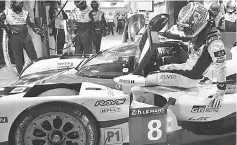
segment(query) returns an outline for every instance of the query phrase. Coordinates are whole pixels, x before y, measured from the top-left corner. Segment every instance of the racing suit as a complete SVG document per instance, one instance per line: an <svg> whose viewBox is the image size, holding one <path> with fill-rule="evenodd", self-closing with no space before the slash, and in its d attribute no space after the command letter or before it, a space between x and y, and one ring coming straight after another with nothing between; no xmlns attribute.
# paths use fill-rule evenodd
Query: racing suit
<svg viewBox="0 0 237 145"><path fill-rule="evenodd" d="M219 11L219 13L214 19L216 28L217 27L222 33L225 29L225 20L224 15L222 15Z"/></svg>
<svg viewBox="0 0 237 145"><path fill-rule="evenodd" d="M92 21L94 34L93 39L96 49L96 53L98 53L100 50L101 43L102 37L102 35L104 31L106 25L106 21L104 16L104 12L100 11L102 10L95 11L97 10L92 10L89 15Z"/></svg>
<svg viewBox="0 0 237 145"><path fill-rule="evenodd" d="M200 81L203 77L203 75L208 68L212 63L214 63L217 74L217 91L213 98L217 97L217 99L222 96L226 88L226 54L223 42L220 38L220 34L217 28L213 27L212 30L208 34L205 40L200 57L198 58L193 66L188 69L184 66L183 70L181 69L177 69L175 68L171 70L164 70L166 69L148 75L145 79L145 86L153 86L157 85L164 86L171 86L184 88L188 88L195 87ZM134 87L133 86L132 91L134 98L141 100L142 98L143 102L144 97L140 97L143 91L140 87ZM211 103L215 101L215 99L211 102ZM183 65L177 64L178 65L182 66Z"/></svg>
<svg viewBox="0 0 237 145"><path fill-rule="evenodd" d="M68 18L67 14L66 14L63 9L58 16L56 18L54 17L57 15L60 10L59 8L54 8L56 9L49 9L49 14L50 20L53 20L55 18L55 20L52 23L52 33L54 37L56 42L56 46L57 54L62 54L63 52L63 50L65 42L65 29L64 31L65 20L69 19Z"/></svg>
<svg viewBox="0 0 237 145"><path fill-rule="evenodd" d="M216 32L218 33L212 34L214 33L210 33L206 38L207 38L202 51L201 55L197 60L194 66L189 70L162 70L158 73L151 74L146 77L145 82L146 86L156 85L169 86L174 86L178 87L187 88L193 87L197 85L203 77L204 72L206 71L211 64L212 62L213 64L214 62L217 73L217 79L218 83L217 85L218 89L223 90L225 90L226 84L226 54L223 42L220 39L220 35L217 30ZM215 30L211 31L215 33ZM213 28L211 29L215 29L217 28Z"/></svg>
<svg viewBox="0 0 237 145"><path fill-rule="evenodd" d="M76 38L75 54L92 54L92 24L91 20L89 16L89 12L90 13L92 9L88 6L83 10L78 9L80 8L75 8L73 11L76 22L76 27L74 30L74 35L78 36Z"/></svg>
<svg viewBox="0 0 237 145"><path fill-rule="evenodd" d="M32 28L34 32L38 34L42 33L35 25L35 24L31 22L30 17L28 11L22 10L19 14L15 13L12 9L7 9L2 12L0 18L0 27L5 29L9 36L9 43L14 55L16 68L19 74L22 71L23 67L23 50L24 48L26 52L29 57L32 61L38 58L33 44L32 39L28 32L28 28L27 25L28 25ZM7 24L7 25L4 24L4 20L6 20Z"/></svg>
<svg viewBox="0 0 237 145"><path fill-rule="evenodd" d="M228 13L228 11L225 15L225 26L226 32L236 32L236 28L237 22L236 23L237 19L237 11L236 11L232 13Z"/></svg>

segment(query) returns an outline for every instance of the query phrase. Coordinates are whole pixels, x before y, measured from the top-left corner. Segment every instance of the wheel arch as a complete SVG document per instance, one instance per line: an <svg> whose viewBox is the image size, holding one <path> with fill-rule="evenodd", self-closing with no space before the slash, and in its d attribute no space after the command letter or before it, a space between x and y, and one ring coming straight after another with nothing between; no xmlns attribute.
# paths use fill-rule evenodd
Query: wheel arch
<svg viewBox="0 0 237 145"><path fill-rule="evenodd" d="M27 108L20 113L16 118L12 124L10 128L9 134L8 137L9 144L11 141L11 137L13 134L14 133L13 130L16 125L17 121L19 121L20 117L22 116L31 110L34 109L45 106L49 105L66 106L70 106L68 107L83 109L81 110L88 111L86 112L92 116L95 121L95 125L98 130L98 138L100 141L100 128L101 128L99 123L94 115L89 109L84 106L83 105L72 102L66 101L52 101L48 102L45 102L33 105Z"/></svg>

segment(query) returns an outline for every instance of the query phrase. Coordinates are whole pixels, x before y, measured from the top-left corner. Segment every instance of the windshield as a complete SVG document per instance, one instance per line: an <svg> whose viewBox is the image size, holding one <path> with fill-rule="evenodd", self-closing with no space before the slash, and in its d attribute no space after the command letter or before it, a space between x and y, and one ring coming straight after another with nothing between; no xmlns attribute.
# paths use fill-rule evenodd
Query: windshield
<svg viewBox="0 0 237 145"><path fill-rule="evenodd" d="M137 44L132 43L128 44L129 43L124 43L124 44L111 48L100 53L85 63L79 70L79 75L89 77L109 78L113 78L119 76L132 72L133 72L134 60Z"/></svg>

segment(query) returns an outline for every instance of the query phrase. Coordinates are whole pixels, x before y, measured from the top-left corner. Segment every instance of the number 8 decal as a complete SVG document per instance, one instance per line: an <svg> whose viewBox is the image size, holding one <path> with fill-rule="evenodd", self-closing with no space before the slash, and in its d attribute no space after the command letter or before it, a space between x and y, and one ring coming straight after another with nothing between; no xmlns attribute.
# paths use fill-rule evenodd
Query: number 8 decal
<svg viewBox="0 0 237 145"><path fill-rule="evenodd" d="M151 140L159 140L162 136L162 130L160 130L161 125L161 121L159 120L151 120L148 124L148 130L149 128L148 135L148 139ZM155 133L153 137L153 133L155 132L156 132L156 135ZM155 124L155 127L152 126Z"/></svg>

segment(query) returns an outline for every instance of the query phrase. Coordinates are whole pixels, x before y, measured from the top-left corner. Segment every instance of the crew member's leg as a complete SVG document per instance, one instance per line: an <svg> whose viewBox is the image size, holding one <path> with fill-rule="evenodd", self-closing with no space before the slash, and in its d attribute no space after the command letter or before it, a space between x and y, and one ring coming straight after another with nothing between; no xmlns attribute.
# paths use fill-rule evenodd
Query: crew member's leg
<svg viewBox="0 0 237 145"><path fill-rule="evenodd" d="M13 35L9 37L9 39L10 43L9 43L13 53L15 60L15 62L16 68L19 74L20 74L23 68L23 40L20 36L22 35Z"/></svg>
<svg viewBox="0 0 237 145"><path fill-rule="evenodd" d="M187 88L190 88L195 86L199 83L201 79L191 79L183 75L179 74L178 73L179 71L175 71L173 72L157 72L153 74L148 75L145 79L145 87L133 87L131 90L133 94L134 100L140 101L143 102L147 102L145 101L147 98L143 96L145 92L149 92L149 88L152 86L163 86ZM183 72L182 69L180 72ZM176 72L178 72L177 73L173 73Z"/></svg>
<svg viewBox="0 0 237 145"><path fill-rule="evenodd" d="M186 88L190 88L195 86L199 83L202 78L198 79L192 79L186 76L182 75L183 70L171 70L169 71L160 72L156 72L153 74L149 74L145 79L145 86L153 86L157 85L164 86L177 87Z"/></svg>
<svg viewBox="0 0 237 145"><path fill-rule="evenodd" d="M75 54L82 54L83 53L82 50L82 42L81 37L83 37L79 34L77 34L77 36L75 46Z"/></svg>
<svg viewBox="0 0 237 145"><path fill-rule="evenodd" d="M102 32L100 31L95 31L94 36L95 34L95 42L96 52L97 54L100 50L101 43L102 37Z"/></svg>
<svg viewBox="0 0 237 145"><path fill-rule="evenodd" d="M81 36L81 40L84 53L85 54L92 54L92 30L88 30L83 32L82 32L80 36Z"/></svg>
<svg viewBox="0 0 237 145"><path fill-rule="evenodd" d="M37 58L37 54L35 50L35 49L31 36L28 34L27 34L24 40L23 46L28 56L31 60L32 61L36 60Z"/></svg>
<svg viewBox="0 0 237 145"><path fill-rule="evenodd" d="M63 50L65 42L65 33L64 29L58 29L57 44L57 54L62 54L63 52Z"/></svg>

